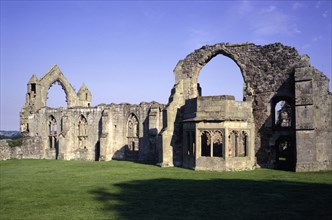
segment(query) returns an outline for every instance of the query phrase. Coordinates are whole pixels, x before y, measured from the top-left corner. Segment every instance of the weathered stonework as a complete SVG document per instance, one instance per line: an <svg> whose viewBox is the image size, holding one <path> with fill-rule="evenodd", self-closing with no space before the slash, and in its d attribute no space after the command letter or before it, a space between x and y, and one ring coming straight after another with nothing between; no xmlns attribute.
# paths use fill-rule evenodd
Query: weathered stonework
<svg viewBox="0 0 332 220"><path fill-rule="evenodd" d="M174 70L176 80L167 109L167 126L162 132L163 144L163 165L182 165L182 134L181 125L183 118L183 108L188 100L194 99L200 96L200 90L198 82L200 71L212 58L218 55L223 55L232 59L239 66L245 83L243 96L245 101L251 101L255 128L255 154L258 167L273 167L301 171L308 171L332 169L331 130L331 94L328 89L329 79L323 74L310 65L308 56L300 56L295 49L278 43L264 46L258 46L250 43L236 44L221 43L211 46L204 46L188 55L184 60L180 60ZM276 107L280 102L290 107L290 112L288 116L280 112L280 117L289 117L289 126L279 125L276 120Z"/></svg>
<svg viewBox="0 0 332 220"><path fill-rule="evenodd" d="M181 166L193 169L224 170L241 170L265 167L303 171L332 170L332 154L331 143L332 139L331 117L332 96L328 89L329 79L322 73L310 65L308 56L300 56L295 49L278 43L264 46L259 46L249 43L235 44L222 43L210 46L205 46L188 55L184 60L180 60L174 69L175 81L167 106L154 102L136 105L126 104L103 104L91 107L92 95L84 83L77 94L56 65L39 80L34 74L29 82L26 102L21 112L21 131L24 136L21 158L32 158L94 160L110 160L114 159L127 160L152 161L162 166ZM207 97L201 96L201 89L198 83L198 77L202 68L217 55L223 55L230 58L239 66L244 79L243 102L236 101L230 96L217 96ZM56 82L60 84L66 93L67 108L50 109L45 105L49 88Z"/></svg>

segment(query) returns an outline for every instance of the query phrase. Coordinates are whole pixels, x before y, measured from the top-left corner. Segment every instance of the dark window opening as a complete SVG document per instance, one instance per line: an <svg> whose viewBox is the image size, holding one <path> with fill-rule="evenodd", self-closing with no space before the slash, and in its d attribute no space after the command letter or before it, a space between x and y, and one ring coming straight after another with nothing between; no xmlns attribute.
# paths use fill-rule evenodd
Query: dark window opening
<svg viewBox="0 0 332 220"><path fill-rule="evenodd" d="M222 134L220 132L216 132L214 133L213 142L213 156L216 157L222 157L223 155L223 149Z"/></svg>
<svg viewBox="0 0 332 220"><path fill-rule="evenodd" d="M242 147L243 145L242 151L241 151L239 156L248 156L248 134L246 132L242 132Z"/></svg>
<svg viewBox="0 0 332 220"><path fill-rule="evenodd" d="M203 132L202 136L201 137L201 156L206 156L210 157L211 155L211 137L210 133L206 132Z"/></svg>
<svg viewBox="0 0 332 220"><path fill-rule="evenodd" d="M37 84L33 83L31 85L31 92L33 96L31 97L34 98L36 97L36 85Z"/></svg>

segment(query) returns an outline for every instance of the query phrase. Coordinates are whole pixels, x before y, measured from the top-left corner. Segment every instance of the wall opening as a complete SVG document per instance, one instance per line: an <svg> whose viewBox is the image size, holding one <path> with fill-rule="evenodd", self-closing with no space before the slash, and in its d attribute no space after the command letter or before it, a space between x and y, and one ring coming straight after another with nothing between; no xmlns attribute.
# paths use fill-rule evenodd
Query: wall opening
<svg viewBox="0 0 332 220"><path fill-rule="evenodd" d="M211 155L211 136L209 132L205 131L202 133L201 140L201 156L210 157Z"/></svg>
<svg viewBox="0 0 332 220"><path fill-rule="evenodd" d="M293 111L291 102L287 99L286 98L282 98L273 102L272 108L273 124L276 128L288 128L293 126L293 119L294 121L293 115Z"/></svg>
<svg viewBox="0 0 332 220"><path fill-rule="evenodd" d="M132 151L139 151L139 122L135 114L132 113L129 117L128 119L127 128L127 133L128 145L127 150Z"/></svg>
<svg viewBox="0 0 332 220"><path fill-rule="evenodd" d="M48 91L46 103L46 106L52 108L58 108L62 107L65 108L67 107L66 94L59 82L54 82L51 86Z"/></svg>
<svg viewBox="0 0 332 220"><path fill-rule="evenodd" d="M223 139L222 135L223 136L221 132L219 131L215 131L213 134L213 157L222 157L223 155Z"/></svg>
<svg viewBox="0 0 332 220"><path fill-rule="evenodd" d="M291 127L292 125L292 108L290 103L286 100L283 100L283 99L274 104L276 105L271 109L273 110L272 114L274 117L274 126L277 127L284 128Z"/></svg>
<svg viewBox="0 0 332 220"><path fill-rule="evenodd" d="M55 157L56 161L58 159L59 151L58 139L57 124L55 117L52 115L50 115L48 120L49 134L49 147L50 149L55 151Z"/></svg>
<svg viewBox="0 0 332 220"><path fill-rule="evenodd" d="M87 119L82 115L81 115L78 122L78 136L79 144L79 148L82 148L84 145L84 149L86 149L86 144L88 136L87 131L87 124L88 126Z"/></svg>
<svg viewBox="0 0 332 220"><path fill-rule="evenodd" d="M241 70L233 60L227 57L222 55L218 55L212 59L204 66L200 72L198 80L202 91L201 95L204 96L233 95L237 101L243 101L243 89L244 81Z"/></svg>

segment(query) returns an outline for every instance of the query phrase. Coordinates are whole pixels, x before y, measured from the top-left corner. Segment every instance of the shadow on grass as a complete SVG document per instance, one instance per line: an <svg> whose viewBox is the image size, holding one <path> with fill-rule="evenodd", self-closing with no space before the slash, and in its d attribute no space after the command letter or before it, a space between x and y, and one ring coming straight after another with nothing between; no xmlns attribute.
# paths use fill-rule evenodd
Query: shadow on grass
<svg viewBox="0 0 332 220"><path fill-rule="evenodd" d="M143 180L124 183L116 184L117 192L113 192L107 188L99 188L89 191L96 199L104 204L104 211L109 214L116 212L121 218L128 219L332 219L332 186L330 185L275 181L257 181L230 179L194 180L155 179L151 180Z"/></svg>

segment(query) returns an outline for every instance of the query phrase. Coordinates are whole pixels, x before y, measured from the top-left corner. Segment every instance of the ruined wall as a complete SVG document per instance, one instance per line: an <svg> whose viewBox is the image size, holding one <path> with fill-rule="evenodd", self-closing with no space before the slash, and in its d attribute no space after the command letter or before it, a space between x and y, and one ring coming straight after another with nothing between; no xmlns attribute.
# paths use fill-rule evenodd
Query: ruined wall
<svg viewBox="0 0 332 220"><path fill-rule="evenodd" d="M305 68L297 68L295 72L295 93L296 99L295 103L296 107L296 131L297 153L297 159L296 170L301 171L332 170L332 107L332 95L328 92L329 85L329 81L325 75L312 67L307 67Z"/></svg>
<svg viewBox="0 0 332 220"><path fill-rule="evenodd" d="M297 69L301 68L308 69L312 68L308 60L305 56L301 57L298 53L295 48L288 47L279 43L263 46L258 46L250 43L236 44L222 43L210 46L205 46L188 55L184 60L180 60L174 70L176 82L172 91L167 109L167 127L163 133L163 151L164 157L162 162L166 165L181 163L178 159L177 152L181 152L181 142L182 136L178 125L183 117L183 108L186 100L195 98L199 96L198 77L201 69L214 57L218 55L223 55L232 59L239 67L242 73L245 84L243 96L245 100L253 100L252 105L256 130L255 149L258 166L267 167L271 163L271 159L270 155L271 151L270 140L274 133L273 124L273 116L274 110L271 106L275 99L282 99L295 100L295 94L294 75ZM328 118L318 129L331 134L330 129L331 124ZM325 135L320 142L320 146L327 151L330 145L329 140ZM324 107L321 111L315 110L314 116L322 114L327 116L328 107ZM328 104L331 96L328 91L324 90L323 98ZM296 144L297 152L303 149L302 145ZM328 80L326 77L323 84L328 84ZM313 75L319 75L316 71L312 71ZM290 129L295 133L295 126ZM310 123L315 124L314 118ZM316 160L318 159L313 157L311 159ZM331 161L331 157L327 160Z"/></svg>
<svg viewBox="0 0 332 220"><path fill-rule="evenodd" d="M0 160L6 160L11 159L11 149L7 142L7 140L3 139L1 140L0 141Z"/></svg>
<svg viewBox="0 0 332 220"><path fill-rule="evenodd" d="M154 102L148 103L144 102L138 105L122 104L113 104L106 106L103 114L102 121L101 148L101 157L103 160L120 159L127 159L145 161L156 161L157 153L158 134L162 127L162 110L164 109L164 105ZM133 117L137 119L137 137L130 138L128 133L129 125L129 119ZM136 150L128 151L130 145L130 141L134 141L137 146L135 146Z"/></svg>
<svg viewBox="0 0 332 220"><path fill-rule="evenodd" d="M26 102L20 113L20 129L24 137L23 144L21 151L22 158L42 158L100 160L122 159L152 161L156 160L162 166L181 166L183 162L183 132L182 121L191 115L197 113L185 110L191 107L191 101L200 97L200 88L198 82L200 71L211 59L218 55L224 55L233 60L240 68L244 81L244 90L243 97L246 104L252 108L254 127L255 127L253 145L258 167L275 167L278 147L285 143L292 149L290 163L294 170L301 171L308 171L332 169L331 130L332 123L331 94L328 90L329 79L323 74L310 65L308 56L300 56L295 48L285 46L279 43L261 46L248 43L236 44L220 43L212 46L205 46L188 55L184 60L180 60L174 69L175 81L167 106L154 102L137 105L123 104L100 105L94 108L90 107L92 96L84 83L77 94L57 66L53 66L40 80L34 75L30 79L27 89ZM68 106L62 109L50 109L45 106L49 88L55 83L59 83L65 92ZM205 118L215 114L216 121L221 119L224 110L222 106L213 106L219 101L212 98L213 103L194 107L196 111L201 108L200 117ZM276 106L278 102L287 103L289 107L288 117L289 125L282 126L276 122ZM251 123L245 114L235 113L236 105L227 112L234 112L233 116L241 120L245 119ZM206 104L211 101L206 99Z"/></svg>
<svg viewBox="0 0 332 220"><path fill-rule="evenodd" d="M45 159L84 160L105 160L118 159L152 161L156 161L157 154L155 146L160 145L160 138L158 134L162 127L162 112L165 106L155 102L147 103L142 103L138 105L123 104L99 105L96 107L90 107L92 96L84 82L77 94L57 66L54 66L39 80L34 74L28 84L26 102L21 111L21 131L23 135L23 145L21 151L22 158ZM47 108L46 101L49 88L56 82L60 84L66 94L67 107L57 108Z"/></svg>

